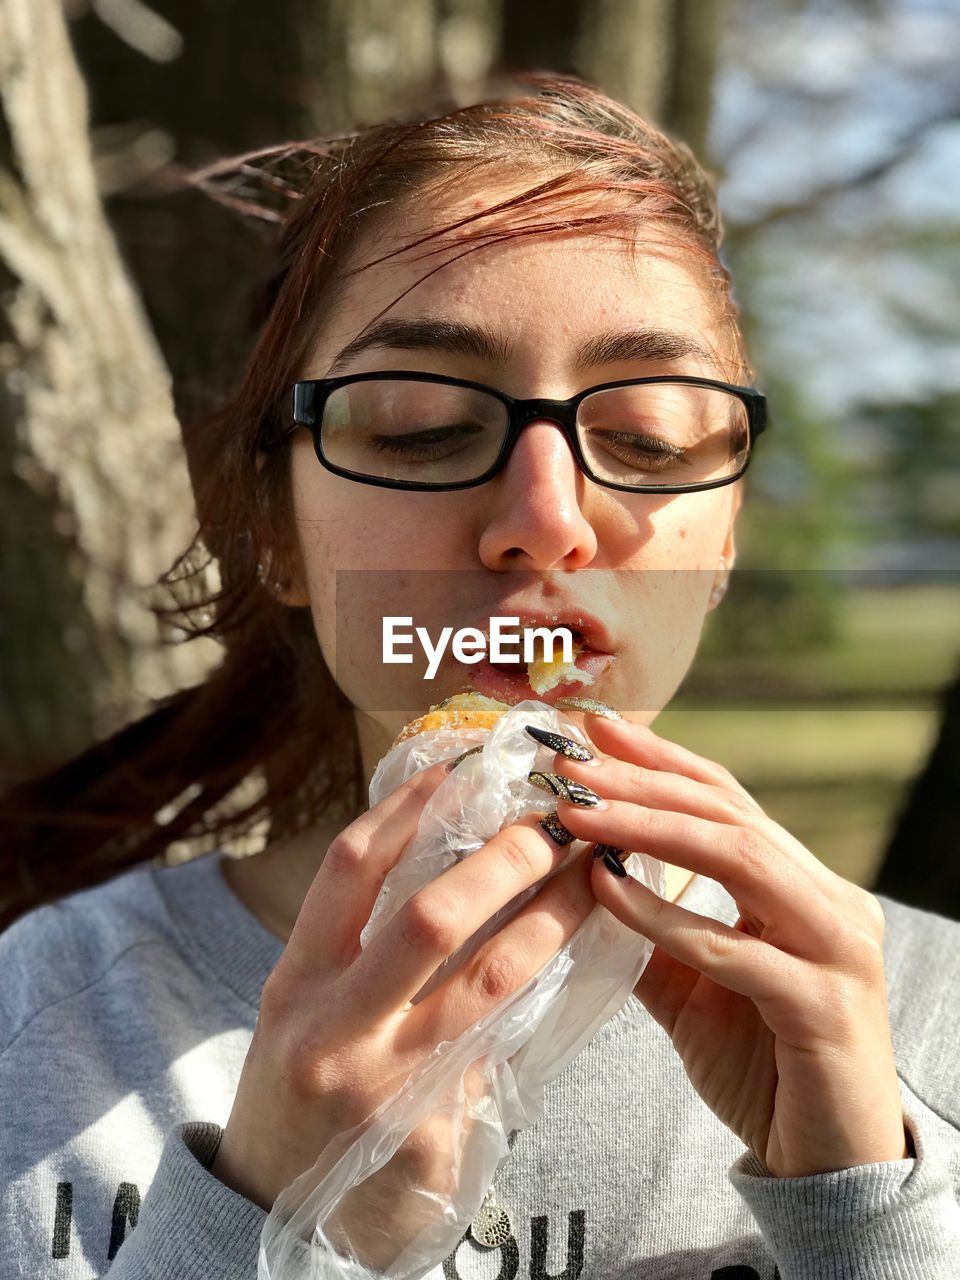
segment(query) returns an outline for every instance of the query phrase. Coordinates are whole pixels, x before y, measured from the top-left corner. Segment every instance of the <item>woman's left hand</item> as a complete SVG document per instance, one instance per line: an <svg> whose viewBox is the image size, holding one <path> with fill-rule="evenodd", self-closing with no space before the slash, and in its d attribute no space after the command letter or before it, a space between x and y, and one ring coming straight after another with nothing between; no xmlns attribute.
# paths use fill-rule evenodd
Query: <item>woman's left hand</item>
<svg viewBox="0 0 960 1280"><path fill-rule="evenodd" d="M558 818L577 837L647 854L720 882L735 900L741 915L733 928L664 900L631 877L619 878L598 861L592 871L593 892L605 907L656 945L634 993L669 1035L693 1085L712 1111L779 1177L802 1176L909 1156L890 1031L883 961L884 912L874 895L834 874L768 816L725 769L657 736L650 728L589 715L588 734L601 753L599 765L555 757L554 770L588 785L610 803L596 810L558 802Z"/></svg>

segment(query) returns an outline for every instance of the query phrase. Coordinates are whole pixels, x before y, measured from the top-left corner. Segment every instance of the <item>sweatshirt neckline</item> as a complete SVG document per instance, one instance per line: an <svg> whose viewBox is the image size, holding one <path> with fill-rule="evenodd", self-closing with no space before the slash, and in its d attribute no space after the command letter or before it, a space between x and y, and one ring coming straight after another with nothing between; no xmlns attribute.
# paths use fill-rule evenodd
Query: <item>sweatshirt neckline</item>
<svg viewBox="0 0 960 1280"><path fill-rule="evenodd" d="M259 1007L263 985L282 954L284 946L246 907L230 888L223 874L224 852L216 850L180 864L154 869L155 883L170 912L194 949L201 953L206 964L223 984L255 1009Z"/></svg>

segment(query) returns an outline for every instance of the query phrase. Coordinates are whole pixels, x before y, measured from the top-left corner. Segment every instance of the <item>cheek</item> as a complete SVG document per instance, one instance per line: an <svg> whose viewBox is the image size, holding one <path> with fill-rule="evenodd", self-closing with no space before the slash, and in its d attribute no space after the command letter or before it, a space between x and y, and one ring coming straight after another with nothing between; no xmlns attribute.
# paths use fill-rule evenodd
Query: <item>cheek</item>
<svg viewBox="0 0 960 1280"><path fill-rule="evenodd" d="M708 600L728 533L733 500L720 491L678 495L650 515L651 535L633 562L633 573L617 575L624 588L620 598L628 612L624 630L630 636L628 657L618 673L618 688L611 700L639 721L650 724L672 697L688 671L696 653L707 612Z"/></svg>
<svg viewBox="0 0 960 1280"><path fill-rule="evenodd" d="M648 547L654 554L656 563L695 572L714 573L718 567L732 519L732 500L724 494L729 492L729 486L726 490L706 491L676 495L657 512L652 519L653 534Z"/></svg>
<svg viewBox="0 0 960 1280"><path fill-rule="evenodd" d="M409 571L441 565L437 558L445 547L444 520L429 521L392 491L348 483L326 473L317 464L310 447L309 456L299 458L292 478L296 535L309 596L314 628L324 659L341 689L355 705L372 710L393 705L392 687L407 669L382 665L383 614L414 614L425 602L419 597L436 593L435 575ZM449 596L442 603L449 609ZM415 705L422 703L422 690Z"/></svg>

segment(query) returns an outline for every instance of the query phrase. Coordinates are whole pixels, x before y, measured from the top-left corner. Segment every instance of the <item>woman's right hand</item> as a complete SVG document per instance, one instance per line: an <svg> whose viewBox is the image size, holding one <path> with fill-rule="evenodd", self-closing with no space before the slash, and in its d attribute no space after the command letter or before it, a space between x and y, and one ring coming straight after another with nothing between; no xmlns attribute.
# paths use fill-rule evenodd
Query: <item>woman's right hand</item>
<svg viewBox="0 0 960 1280"><path fill-rule="evenodd" d="M384 880L415 833L423 807L448 772L446 761L417 773L343 830L332 842L306 896L284 952L264 986L259 1014L231 1113L210 1171L219 1179L268 1211L281 1191L314 1165L331 1140L365 1120L441 1042L452 1040L534 976L569 939L597 903L590 886L590 859L579 858L543 886L523 909L422 1001L410 1003L439 965L518 894L554 871L568 856L531 817L509 827L412 896L361 951L359 939ZM363 1222L365 1194L378 1241L392 1235L383 1217L386 1208L401 1238L408 1218L418 1216L413 1191L405 1202L404 1187L416 1184L449 1199L451 1170L443 1167L442 1148L421 1131L387 1165L352 1194L350 1221ZM368 1265L386 1266L372 1237Z"/></svg>

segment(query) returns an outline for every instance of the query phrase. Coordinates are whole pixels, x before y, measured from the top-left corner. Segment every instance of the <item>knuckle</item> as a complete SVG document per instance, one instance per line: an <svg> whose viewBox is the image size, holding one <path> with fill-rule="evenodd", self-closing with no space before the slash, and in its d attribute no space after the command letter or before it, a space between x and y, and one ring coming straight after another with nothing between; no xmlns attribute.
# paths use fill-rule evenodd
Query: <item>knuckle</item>
<svg viewBox="0 0 960 1280"><path fill-rule="evenodd" d="M325 1112L336 1117L346 1125L364 1114L368 1103L355 1079L351 1081L344 1073L342 1068L314 1038L304 1038L291 1047L285 1058L282 1076L282 1085L287 1096L304 1104L322 1103Z"/></svg>
<svg viewBox="0 0 960 1280"><path fill-rule="evenodd" d="M856 975L864 976L872 981L884 968L884 939L885 917L881 905L873 895L858 886L850 885L852 897L849 901L850 908L838 925L836 933L836 946L837 958L846 969Z"/></svg>
<svg viewBox="0 0 960 1280"><path fill-rule="evenodd" d="M740 791L740 784L731 771L717 761L703 761L706 767L704 775L709 784L730 791Z"/></svg>
<svg viewBox="0 0 960 1280"><path fill-rule="evenodd" d="M723 802L728 812L737 819L755 818L760 810L756 802L746 793L736 789L724 791Z"/></svg>
<svg viewBox="0 0 960 1280"><path fill-rule="evenodd" d="M324 1114L346 1120L360 1120L377 1101L374 1079L376 1072L362 1069L359 1064L377 1060L376 1041L368 1037L357 1039L333 1033L329 1026L316 1025L302 1028L299 1033L281 1038L276 1047L280 1086L286 1094L303 1102L321 1103Z"/></svg>
<svg viewBox="0 0 960 1280"><path fill-rule="evenodd" d="M529 884L540 878L543 872L537 856L538 850L531 841L526 841L519 831L508 831L498 838L498 853L509 869L523 884Z"/></svg>
<svg viewBox="0 0 960 1280"><path fill-rule="evenodd" d="M459 914L454 903L435 894L421 892L413 896L399 911L398 924L402 941L414 952L449 955L457 946L457 923Z"/></svg>
<svg viewBox="0 0 960 1280"><path fill-rule="evenodd" d="M646 794L649 790L656 782L655 771L638 764L631 766L630 781L640 795Z"/></svg>
<svg viewBox="0 0 960 1280"><path fill-rule="evenodd" d="M761 833L751 828L741 828L735 834L733 846L733 854L736 864L747 876L756 875L764 875L769 869L770 856L768 842Z"/></svg>
<svg viewBox="0 0 960 1280"><path fill-rule="evenodd" d="M884 935L886 923L886 916L882 905L877 897L871 892L858 886L857 893L859 903L869 922L875 929L880 937Z"/></svg>
<svg viewBox="0 0 960 1280"><path fill-rule="evenodd" d="M884 955L882 938L877 934L858 929L848 933L845 950L850 968L856 973L872 978L883 971Z"/></svg>
<svg viewBox="0 0 960 1280"><path fill-rule="evenodd" d="M444 1187L451 1174L449 1154L445 1154L442 1134L435 1135L422 1126L408 1135L398 1150L391 1163L396 1174L400 1176L406 1186L424 1186L436 1191Z"/></svg>
<svg viewBox="0 0 960 1280"><path fill-rule="evenodd" d="M719 930L708 929L705 933L703 939L703 946L709 960L713 962L724 962L733 955L739 944L739 939L735 936Z"/></svg>
<svg viewBox="0 0 960 1280"><path fill-rule="evenodd" d="M521 985L522 977L516 959L503 951L494 951L484 956L475 963L472 976L474 984L483 997L497 1003L510 995Z"/></svg>
<svg viewBox="0 0 960 1280"><path fill-rule="evenodd" d="M331 1092L329 1086L332 1082L327 1079L327 1074L324 1070L322 1060L317 1054L315 1045L309 1038L303 1037L295 1040L283 1055L281 1069L284 1088L292 1097L299 1099L313 1099L327 1095Z"/></svg>
<svg viewBox="0 0 960 1280"><path fill-rule="evenodd" d="M366 856L366 849L364 843L354 835L341 832L329 845L324 858L327 870L338 878L345 877L353 874L361 868Z"/></svg>

